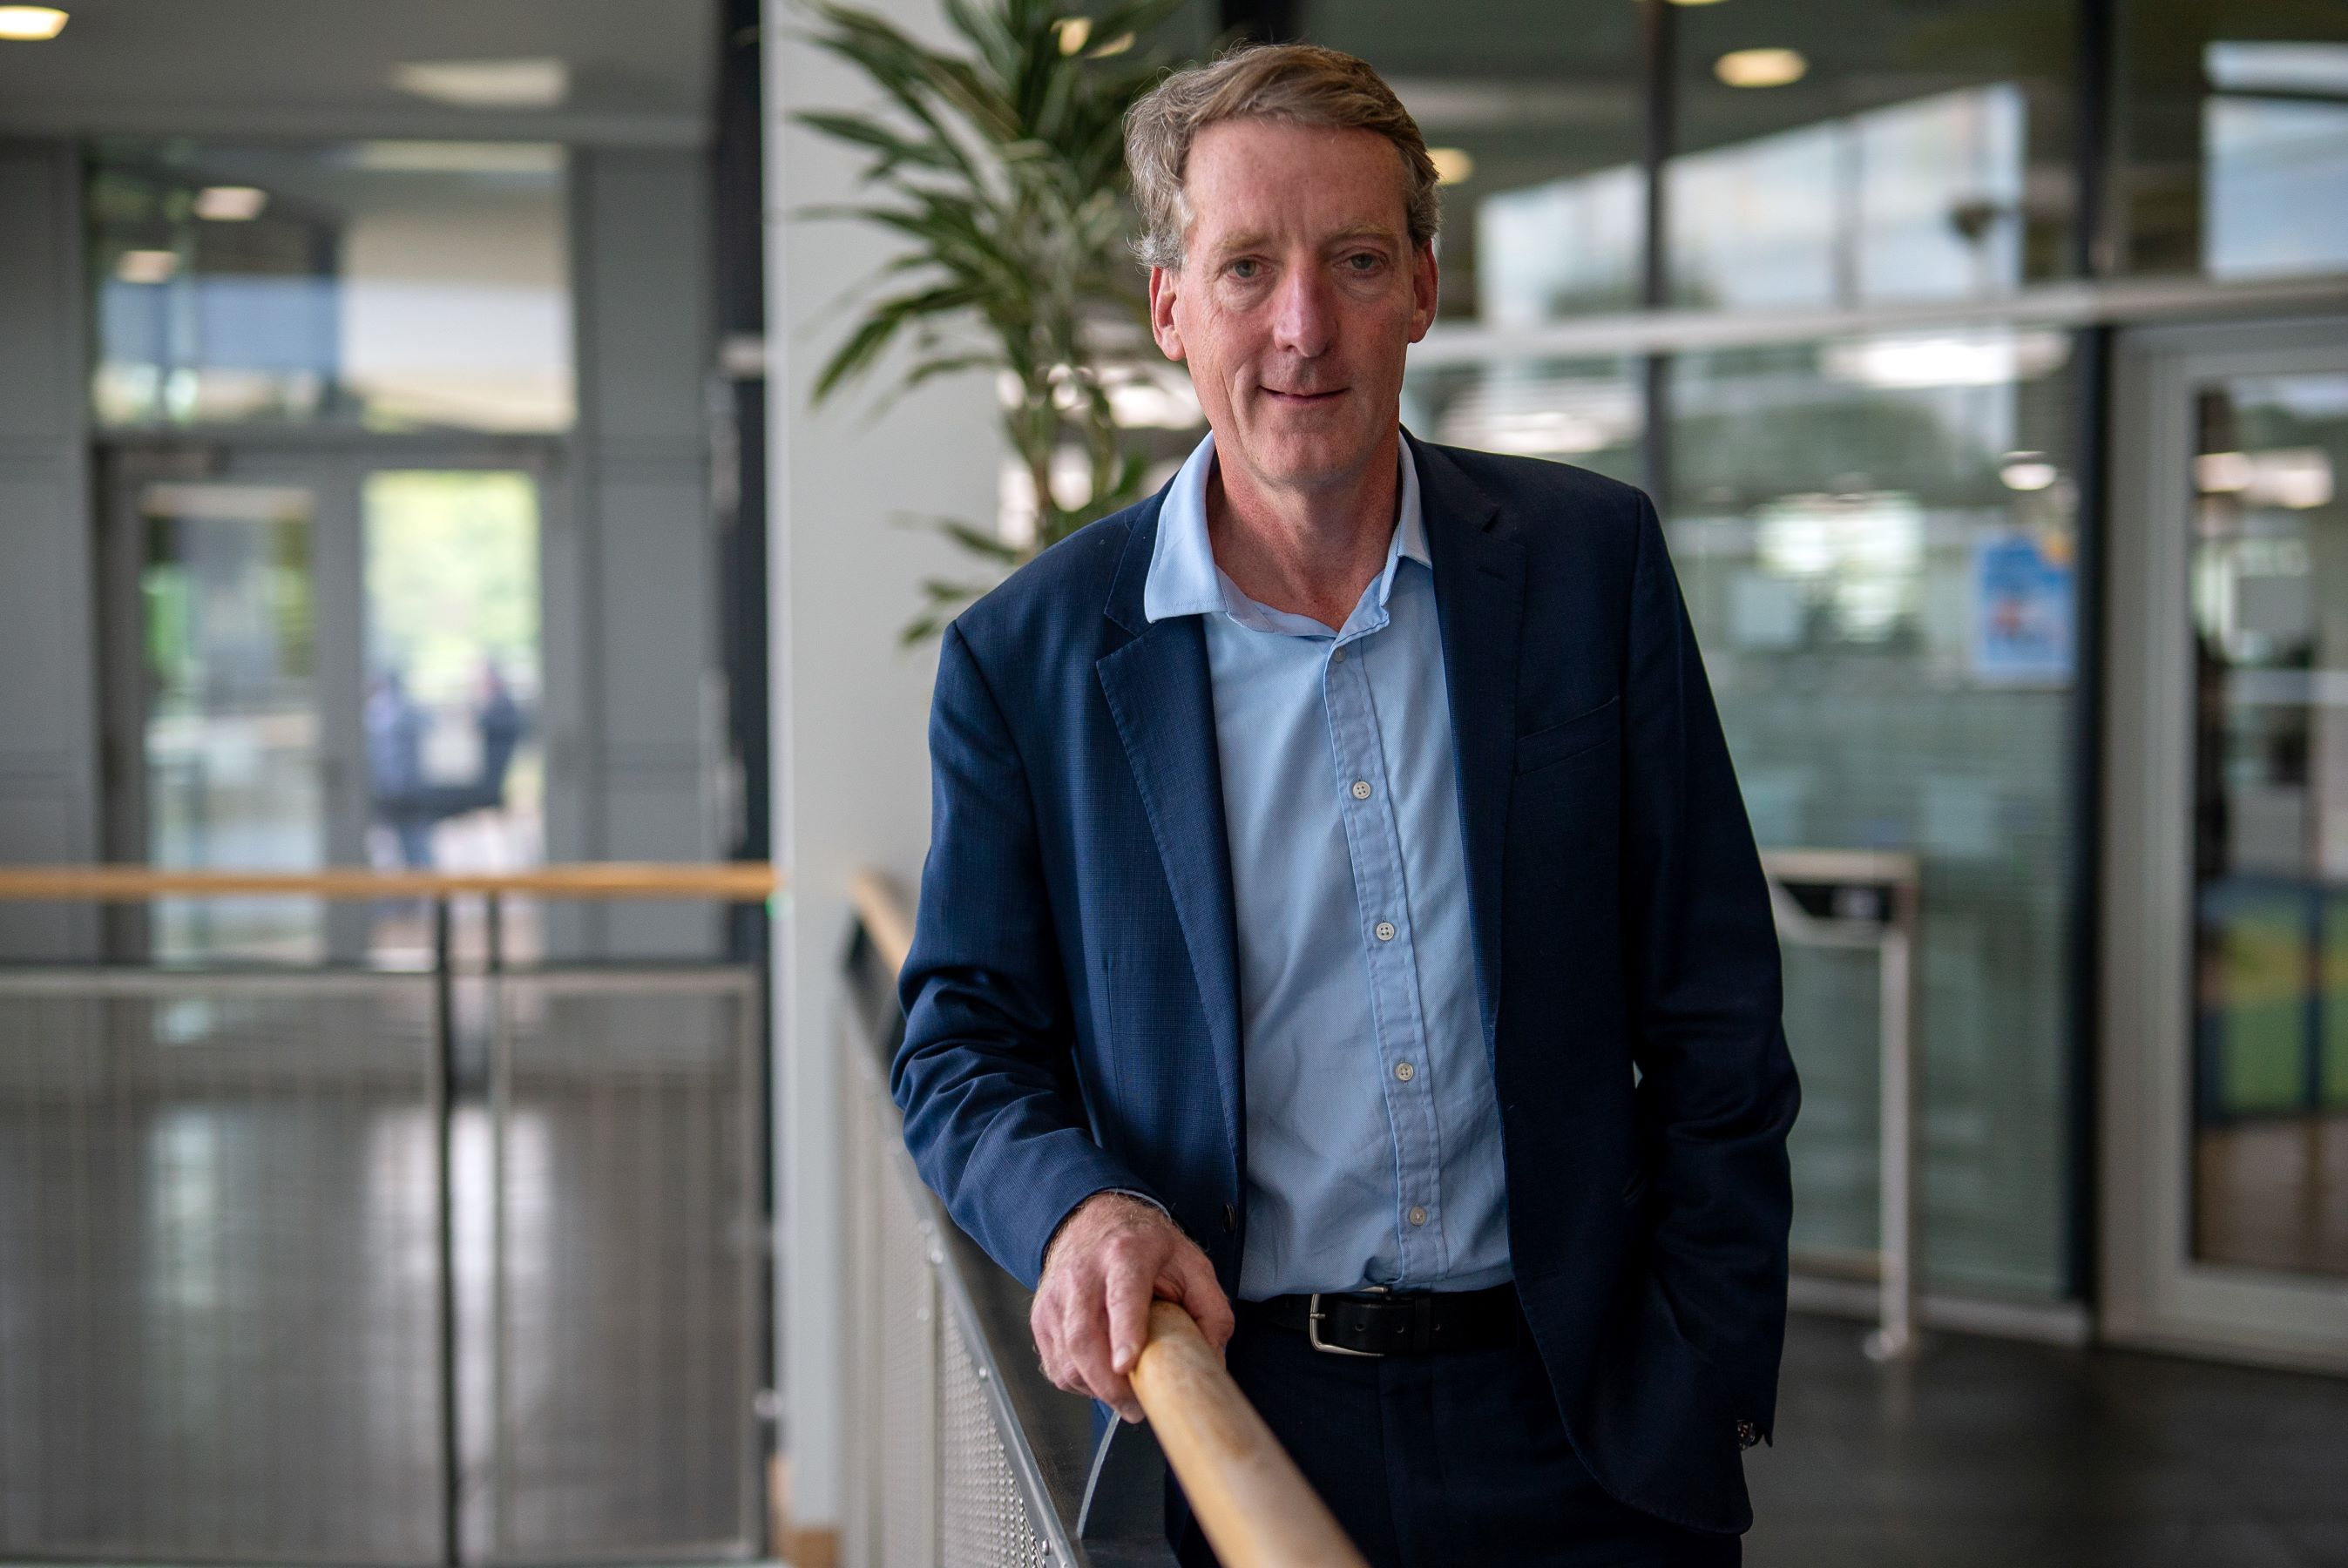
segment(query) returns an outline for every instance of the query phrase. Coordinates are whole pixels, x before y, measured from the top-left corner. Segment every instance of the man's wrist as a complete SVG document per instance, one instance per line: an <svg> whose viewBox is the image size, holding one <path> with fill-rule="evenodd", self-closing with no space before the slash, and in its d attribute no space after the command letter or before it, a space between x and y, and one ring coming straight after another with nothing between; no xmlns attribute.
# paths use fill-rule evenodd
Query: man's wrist
<svg viewBox="0 0 2348 1568"><path fill-rule="evenodd" d="M1106 1196L1117 1196L1129 1199L1148 1206L1173 1224L1171 1213L1163 1203L1149 1194L1137 1189L1119 1187L1103 1187L1086 1194L1068 1209L1053 1229L1043 1249L1041 1271L1048 1274L1056 1246L1072 1222L1097 1199Z"/></svg>

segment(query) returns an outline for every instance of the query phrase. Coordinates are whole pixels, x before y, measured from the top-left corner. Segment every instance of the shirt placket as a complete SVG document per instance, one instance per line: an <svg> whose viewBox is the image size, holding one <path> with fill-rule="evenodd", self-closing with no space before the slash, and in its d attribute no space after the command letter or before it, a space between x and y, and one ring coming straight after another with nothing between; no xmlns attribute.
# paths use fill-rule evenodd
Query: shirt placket
<svg viewBox="0 0 2348 1568"><path fill-rule="evenodd" d="M1375 1061L1393 1138L1400 1284L1439 1277L1445 1266L1437 1134L1398 820L1393 805L1365 656L1368 639L1388 623L1382 609L1372 622L1339 637L1323 668L1323 687L1344 830L1369 982Z"/></svg>

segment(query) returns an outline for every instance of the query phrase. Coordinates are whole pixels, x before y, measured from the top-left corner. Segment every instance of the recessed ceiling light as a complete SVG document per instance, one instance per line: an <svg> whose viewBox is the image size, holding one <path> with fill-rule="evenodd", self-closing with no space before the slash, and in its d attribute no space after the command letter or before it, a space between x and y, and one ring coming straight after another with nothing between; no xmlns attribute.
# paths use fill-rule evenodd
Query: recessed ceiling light
<svg viewBox="0 0 2348 1568"><path fill-rule="evenodd" d="M554 144L508 142L373 141L359 144L355 166L368 171L508 175L558 175L563 168L563 149Z"/></svg>
<svg viewBox="0 0 2348 1568"><path fill-rule="evenodd" d="M1461 183L1472 177L1475 166L1473 157L1465 149L1446 147L1428 149L1428 155L1436 169L1438 184L1450 185Z"/></svg>
<svg viewBox="0 0 2348 1568"><path fill-rule="evenodd" d="M158 284L167 282L177 273L180 260L174 251L160 250L134 250L123 252L117 260L115 274L120 282L136 284Z"/></svg>
<svg viewBox="0 0 2348 1568"><path fill-rule="evenodd" d="M197 219L213 221L246 221L258 218L266 207L269 200L268 193L258 188L241 186L215 186L202 189L194 200L193 210Z"/></svg>
<svg viewBox="0 0 2348 1568"><path fill-rule="evenodd" d="M568 66L563 60L550 58L399 63L392 67L391 85L396 89L435 101L469 108L550 108L559 106L568 95Z"/></svg>
<svg viewBox="0 0 2348 1568"><path fill-rule="evenodd" d="M1743 49L1721 56L1715 65L1715 77L1725 85L1741 87L1770 87L1792 84L1807 73L1807 63L1804 56L1795 49L1776 47Z"/></svg>
<svg viewBox="0 0 2348 1568"><path fill-rule="evenodd" d="M26 5L0 5L0 39L22 41L41 41L56 37L68 21L68 13L57 7Z"/></svg>
<svg viewBox="0 0 2348 1568"><path fill-rule="evenodd" d="M2049 488L2059 477L2059 470L2044 454L2033 451L2014 451L2005 455L1999 471L2001 480L2008 488L2024 492L2034 492Z"/></svg>

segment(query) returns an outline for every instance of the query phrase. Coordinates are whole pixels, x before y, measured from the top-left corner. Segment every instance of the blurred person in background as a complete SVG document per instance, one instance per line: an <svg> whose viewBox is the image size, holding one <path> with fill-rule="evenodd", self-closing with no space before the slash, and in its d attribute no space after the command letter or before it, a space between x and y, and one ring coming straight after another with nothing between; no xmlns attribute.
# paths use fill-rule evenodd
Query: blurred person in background
<svg viewBox="0 0 2348 1568"><path fill-rule="evenodd" d="M1405 355L1437 313L1436 173L1415 122L1369 66L1325 48L1272 45L1173 75L1128 121L1158 344L1189 367L1212 431L1164 491L1045 551L946 630L932 720L933 835L902 992L908 1024L891 1076L910 1148L958 1222L1036 1292L1032 1323L1047 1375L1138 1419L1130 1382L1153 1296L1179 1302L1372 1563L1732 1563L1750 1519L1739 1450L1770 1433L1784 1321L1790 1193L1785 1143L1799 1096L1780 1023L1779 956L1760 865L1653 506L1637 490L1567 466L1427 446L1398 428ZM1173 1492L1168 1529L1187 1565L1214 1558Z"/></svg>

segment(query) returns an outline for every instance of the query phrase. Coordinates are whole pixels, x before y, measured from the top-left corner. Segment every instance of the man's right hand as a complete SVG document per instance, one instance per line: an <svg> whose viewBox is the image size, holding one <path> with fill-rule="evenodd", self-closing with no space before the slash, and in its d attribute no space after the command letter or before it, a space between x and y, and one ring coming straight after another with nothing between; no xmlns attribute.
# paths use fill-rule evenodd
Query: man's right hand
<svg viewBox="0 0 2348 1568"><path fill-rule="evenodd" d="M1086 1199L1064 1221L1045 1250L1043 1273L1031 1314L1031 1325L1044 1370L1056 1386L1107 1402L1128 1421L1139 1421L1143 1415L1128 1378L1148 1337L1148 1312L1153 1298L1173 1301L1189 1312L1210 1346L1220 1351L1234 1331L1233 1313L1203 1252L1158 1207L1128 1194L1104 1191Z"/></svg>

